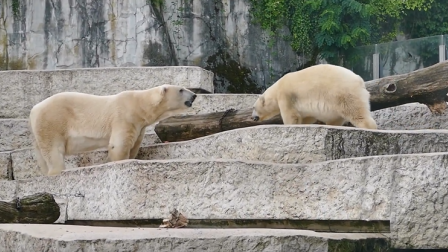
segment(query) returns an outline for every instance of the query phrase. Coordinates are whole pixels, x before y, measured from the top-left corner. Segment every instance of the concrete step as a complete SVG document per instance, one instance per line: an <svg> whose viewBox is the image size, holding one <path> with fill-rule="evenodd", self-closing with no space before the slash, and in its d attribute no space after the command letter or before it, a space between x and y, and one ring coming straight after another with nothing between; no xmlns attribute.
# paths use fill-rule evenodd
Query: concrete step
<svg viewBox="0 0 448 252"><path fill-rule="evenodd" d="M448 130L387 131L383 130L373 131L347 127L336 127L321 125L297 125L293 126L277 125L264 125L227 131L188 141L158 144L142 147L136 159L148 160L159 159L224 158L281 163L310 163L345 158L378 155L443 152L448 150ZM21 179L41 176L31 149L22 149L3 154L3 163L11 165L15 179ZM66 157L66 165L67 169L106 163L107 151L95 151L87 153ZM3 175L7 177L7 167L3 167Z"/></svg>
<svg viewBox="0 0 448 252"><path fill-rule="evenodd" d="M286 251L340 252L343 247L347 252L354 251L370 252L379 251L387 251L390 245L386 234L338 233L320 233L302 230L258 229L193 229L189 228L179 229L135 228L100 227L61 225L50 225L2 224L0 228L0 250L12 252L33 251L64 251L103 252L115 251L119 248L123 251L145 252L149 251L172 252L177 251L181 252L188 251L245 251ZM363 248L363 250L354 250L356 249Z"/></svg>
<svg viewBox="0 0 448 252"><path fill-rule="evenodd" d="M287 220L319 220L326 221L335 220L390 221L391 236L404 246L448 246L448 235L442 227L446 225L445 210L445 199L448 193L448 153L389 155L345 159L308 164L285 164L231 160L212 160L208 159L184 160L123 161L65 171L60 176L8 181L15 184L15 193L8 196L21 197L41 191L49 192L57 197L65 220L131 220L163 219L172 208L176 208L190 219L264 219Z"/></svg>
<svg viewBox="0 0 448 252"><path fill-rule="evenodd" d="M114 68L95 68L75 69L53 70L31 70L9 71L0 71L0 78L0 118L26 118L33 105L54 94L64 91L77 91L100 95L108 95L131 89L144 89L153 87L164 84L170 84L182 86L197 91L202 91L214 92L213 83L213 73L199 67L189 66L170 66L168 67L136 67Z"/></svg>

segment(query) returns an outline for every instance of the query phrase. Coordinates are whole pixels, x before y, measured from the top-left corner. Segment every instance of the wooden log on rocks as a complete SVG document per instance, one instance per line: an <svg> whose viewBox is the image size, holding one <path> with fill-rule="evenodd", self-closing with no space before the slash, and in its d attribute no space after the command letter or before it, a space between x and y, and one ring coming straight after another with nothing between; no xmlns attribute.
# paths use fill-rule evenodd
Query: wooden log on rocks
<svg viewBox="0 0 448 252"><path fill-rule="evenodd" d="M371 109L372 111L414 102L426 104L433 114L437 115L442 113L447 109L448 77L448 61L405 74L386 77L366 82L366 86L371 95ZM234 129L260 125L265 124L283 124L280 114L268 121L260 122L255 122L251 120L252 108L237 110L230 109L226 111L204 114L180 116L176 116L168 118L158 123L155 128L155 132L162 141L174 142L188 140L220 132Z"/></svg>
<svg viewBox="0 0 448 252"><path fill-rule="evenodd" d="M9 202L0 201L0 223L21 223L44 224L50 224L55 222L59 218L60 214L60 210L59 206L55 201L52 195L48 193L37 193L32 195L26 196L22 198L17 198Z"/></svg>

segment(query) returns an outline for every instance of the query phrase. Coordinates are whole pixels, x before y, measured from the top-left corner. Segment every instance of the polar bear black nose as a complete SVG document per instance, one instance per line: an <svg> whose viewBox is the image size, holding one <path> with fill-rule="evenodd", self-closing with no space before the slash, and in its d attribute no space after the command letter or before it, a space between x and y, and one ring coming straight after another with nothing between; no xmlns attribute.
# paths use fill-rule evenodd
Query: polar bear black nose
<svg viewBox="0 0 448 252"><path fill-rule="evenodd" d="M259 116L253 116L253 121L259 121Z"/></svg>

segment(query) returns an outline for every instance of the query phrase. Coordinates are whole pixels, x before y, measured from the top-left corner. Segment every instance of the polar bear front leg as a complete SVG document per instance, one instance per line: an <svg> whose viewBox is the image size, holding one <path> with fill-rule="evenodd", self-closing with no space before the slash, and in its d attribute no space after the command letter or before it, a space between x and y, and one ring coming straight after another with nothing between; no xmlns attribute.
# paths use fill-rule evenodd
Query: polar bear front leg
<svg viewBox="0 0 448 252"><path fill-rule="evenodd" d="M283 121L284 126L285 125L298 124L302 124L303 119L296 109L292 106L288 104L288 103L284 101L280 101L279 104L280 113Z"/></svg>
<svg viewBox="0 0 448 252"><path fill-rule="evenodd" d="M145 129L147 128L142 128L141 132L136 141L134 144L134 145L130 151L130 159L135 159L139 151L139 149L141 145L141 143L145 134Z"/></svg>
<svg viewBox="0 0 448 252"><path fill-rule="evenodd" d="M130 155L130 151L134 144L133 141L134 137L134 133L130 130L118 129L113 129L109 142L108 149L108 160L111 161L118 161L122 160L129 159Z"/></svg>

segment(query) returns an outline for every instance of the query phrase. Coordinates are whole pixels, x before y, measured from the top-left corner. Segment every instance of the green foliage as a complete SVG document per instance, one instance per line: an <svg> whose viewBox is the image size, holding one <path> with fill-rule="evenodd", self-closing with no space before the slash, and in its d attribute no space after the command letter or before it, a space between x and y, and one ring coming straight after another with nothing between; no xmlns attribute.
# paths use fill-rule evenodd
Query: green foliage
<svg viewBox="0 0 448 252"><path fill-rule="evenodd" d="M439 35L444 34L448 34L448 12L446 11L447 1L445 0L433 0L431 5L426 9L406 10L400 27L409 38L416 38ZM432 65L438 62L438 52L437 48L439 43L439 38L425 38L417 42L415 46L417 49L424 66Z"/></svg>
<svg viewBox="0 0 448 252"><path fill-rule="evenodd" d="M156 6L154 7L161 8L163 6L164 0L146 0L146 4Z"/></svg>
<svg viewBox="0 0 448 252"><path fill-rule="evenodd" d="M278 29L285 25L289 30L291 34L289 38L293 49L300 54L310 56L310 60L315 62L315 56L319 54L330 62L334 62L356 46L370 43L375 35L378 40L391 37L396 34L397 21L403 16L405 10L415 10L424 11L431 7L433 0L307 0L251 0L252 8L251 12L255 22L259 23L272 36L278 33ZM384 26L386 21L394 21L387 28L387 32L377 32Z"/></svg>
<svg viewBox="0 0 448 252"><path fill-rule="evenodd" d="M20 17L20 0L12 0L12 6L11 4L12 8L13 16L16 18Z"/></svg>
<svg viewBox="0 0 448 252"><path fill-rule="evenodd" d="M410 10L406 11L401 27L405 33L409 35L409 37L414 38L430 36L438 35L443 34L448 34L448 13L446 10L447 4L447 0L431 0L431 5L425 9L420 9Z"/></svg>

